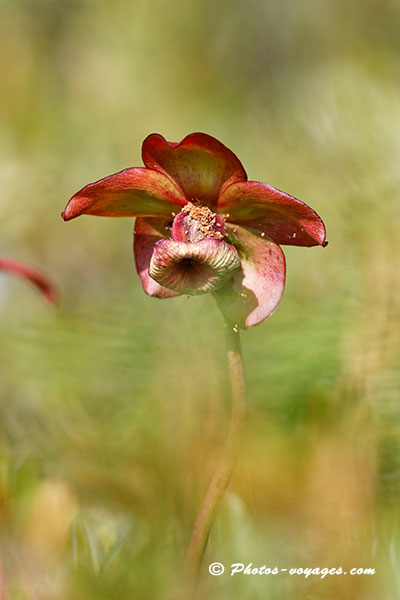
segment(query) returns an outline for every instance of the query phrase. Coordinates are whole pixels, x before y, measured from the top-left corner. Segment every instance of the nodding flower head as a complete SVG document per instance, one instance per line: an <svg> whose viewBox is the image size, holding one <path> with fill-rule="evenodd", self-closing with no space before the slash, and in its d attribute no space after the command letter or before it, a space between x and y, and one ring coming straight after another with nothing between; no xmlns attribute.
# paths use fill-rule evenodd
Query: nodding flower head
<svg viewBox="0 0 400 600"><path fill-rule="evenodd" d="M202 133L192 133L179 143L168 142L159 134L152 134L143 142L142 155L145 167L130 168L86 186L72 197L62 215L65 221L83 214L137 217L134 235L134 248L136 267L146 294L160 298L167 298L183 294L194 295L212 292L224 316L234 324L244 328L260 323L274 311L282 296L285 280L285 260L280 245L285 244L303 246L326 245L324 224L316 212L299 200L266 184L248 180L244 169L236 155L215 138Z"/></svg>

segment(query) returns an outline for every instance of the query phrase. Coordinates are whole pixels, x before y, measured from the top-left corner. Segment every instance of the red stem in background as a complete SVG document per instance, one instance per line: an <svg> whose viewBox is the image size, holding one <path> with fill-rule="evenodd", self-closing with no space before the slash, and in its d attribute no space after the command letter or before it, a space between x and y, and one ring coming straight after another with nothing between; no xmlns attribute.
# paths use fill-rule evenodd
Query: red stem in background
<svg viewBox="0 0 400 600"><path fill-rule="evenodd" d="M34 269L20 262L10 258L4 257L0 257L0 270L2 270L22 276L32 282L41 292L47 301L53 304L56 302L56 293L54 288L46 277Z"/></svg>

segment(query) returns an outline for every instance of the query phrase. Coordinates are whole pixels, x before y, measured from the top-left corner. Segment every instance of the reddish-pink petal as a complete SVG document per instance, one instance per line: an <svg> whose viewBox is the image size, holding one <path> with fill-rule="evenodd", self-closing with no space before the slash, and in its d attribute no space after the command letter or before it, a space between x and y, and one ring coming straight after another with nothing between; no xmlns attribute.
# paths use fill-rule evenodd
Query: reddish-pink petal
<svg viewBox="0 0 400 600"><path fill-rule="evenodd" d="M168 236L167 229L168 220L159 218L137 218L135 223L134 240L134 252L136 268L138 274L141 280L144 290L148 295L160 298L167 298L180 295L180 294L164 287L151 278L149 274L149 268L151 259L156 242Z"/></svg>
<svg viewBox="0 0 400 600"><path fill-rule="evenodd" d="M247 181L247 175L241 163L234 153L212 136L202 133L193 133L184 138L180 143L167 142L160 134L153 134L147 137L143 144L142 153L144 164L148 167L161 171L171 177L181 188L189 201L199 200L212 207L216 205L218 197L222 190L235 181Z"/></svg>
<svg viewBox="0 0 400 600"><path fill-rule="evenodd" d="M156 216L166 216L179 211L186 203L184 195L168 177L157 171L145 168L129 168L90 184L84 187L71 198L62 215L66 221L74 218L82 214L113 217Z"/></svg>
<svg viewBox="0 0 400 600"><path fill-rule="evenodd" d="M9 272L22 276L30 281L38 288L48 302L54 304L57 300L55 289L46 277L34 269L16 260L4 257L0 257L0 269Z"/></svg>
<svg viewBox="0 0 400 600"><path fill-rule="evenodd" d="M218 212L227 214L227 221L239 224L264 232L269 235L279 244L302 246L326 245L325 238L326 234L323 222L316 212L299 200L266 184L252 181L231 184L221 196L218 203Z"/></svg>
<svg viewBox="0 0 400 600"><path fill-rule="evenodd" d="M223 314L232 324L244 328L256 325L270 316L277 306L283 293L285 281L285 259L281 248L271 239L264 235L254 233L242 227L226 224L229 235L229 240L237 249L241 262L241 270L234 275L232 281L225 288L213 293Z"/></svg>

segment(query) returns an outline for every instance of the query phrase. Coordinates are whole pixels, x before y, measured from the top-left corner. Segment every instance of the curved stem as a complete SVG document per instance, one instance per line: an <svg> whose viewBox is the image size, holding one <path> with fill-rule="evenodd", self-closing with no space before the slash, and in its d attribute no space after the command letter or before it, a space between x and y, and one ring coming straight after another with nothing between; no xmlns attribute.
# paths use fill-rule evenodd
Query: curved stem
<svg viewBox="0 0 400 600"><path fill-rule="evenodd" d="M191 578L197 578L213 521L230 480L237 460L241 438L246 424L247 412L245 386L239 332L237 327L226 321L225 325L226 333L226 346L232 398L232 406L230 428L224 449L219 463L210 484L200 511L196 520L186 555L185 565L187 575Z"/></svg>
<svg viewBox="0 0 400 600"><path fill-rule="evenodd" d="M22 276L29 280L41 291L43 295L50 303L55 304L57 298L55 290L50 282L46 277L34 269L16 260L5 257L0 257L0 270L2 270Z"/></svg>

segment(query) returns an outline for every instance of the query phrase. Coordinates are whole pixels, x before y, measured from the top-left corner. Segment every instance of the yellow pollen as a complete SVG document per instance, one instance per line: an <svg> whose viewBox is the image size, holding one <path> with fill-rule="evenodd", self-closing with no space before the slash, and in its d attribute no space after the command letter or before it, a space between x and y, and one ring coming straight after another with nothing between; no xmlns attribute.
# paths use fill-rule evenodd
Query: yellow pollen
<svg viewBox="0 0 400 600"><path fill-rule="evenodd" d="M182 208L182 212L187 213L188 218L195 220L199 231L203 237L213 237L221 240L224 237L222 233L215 230L216 227L220 228L222 226L216 220L216 215L207 207L198 203L189 202Z"/></svg>

